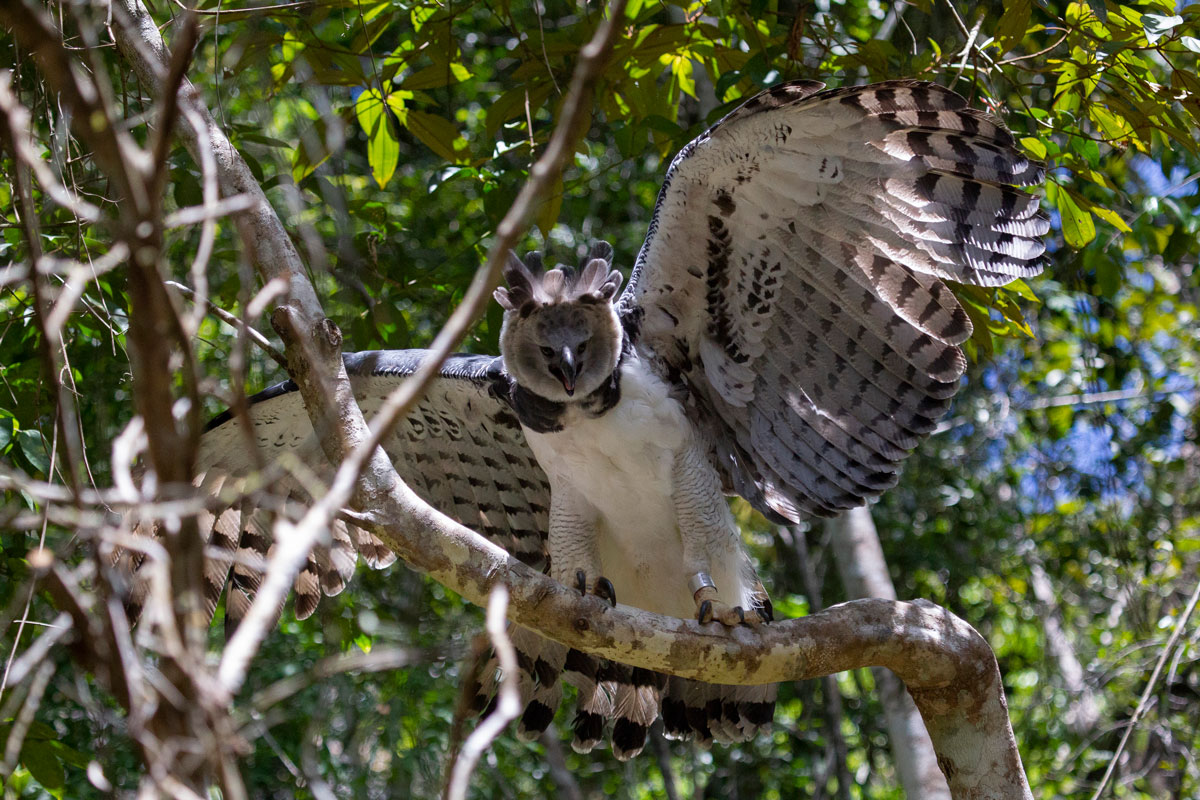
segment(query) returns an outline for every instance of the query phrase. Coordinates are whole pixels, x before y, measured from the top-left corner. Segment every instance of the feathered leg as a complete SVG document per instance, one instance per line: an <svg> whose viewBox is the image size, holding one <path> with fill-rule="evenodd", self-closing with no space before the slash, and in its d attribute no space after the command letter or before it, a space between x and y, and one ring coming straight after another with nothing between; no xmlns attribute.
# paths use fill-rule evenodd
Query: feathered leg
<svg viewBox="0 0 1200 800"><path fill-rule="evenodd" d="M690 576L689 587L696 604L698 620L703 623L715 620L729 627L741 624L756 626L765 620L752 608L748 610L742 605L743 598L723 596L711 578L713 557L745 558L736 540L737 528L726 505L717 476L700 445L693 439L676 456L673 474L674 484L672 497L683 546L685 573ZM736 591L739 587L723 587L726 592Z"/></svg>

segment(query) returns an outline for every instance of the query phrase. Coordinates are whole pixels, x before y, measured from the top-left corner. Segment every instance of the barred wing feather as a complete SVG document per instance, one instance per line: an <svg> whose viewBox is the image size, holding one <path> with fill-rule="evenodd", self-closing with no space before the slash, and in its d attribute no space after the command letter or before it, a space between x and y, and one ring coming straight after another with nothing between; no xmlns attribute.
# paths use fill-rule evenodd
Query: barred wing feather
<svg viewBox="0 0 1200 800"><path fill-rule="evenodd" d="M945 281L994 287L1039 273L1048 222L1034 197L1016 188L1040 182L1044 168L1021 155L1005 127L944 87L908 80L821 92L824 84L802 81L776 87L753 98L685 147L672 163L620 308L637 331L639 349L685 385L727 484L773 518L797 519L803 512L829 516L893 485L899 464L944 414L967 365L959 345L971 335L971 323Z"/></svg>
<svg viewBox="0 0 1200 800"><path fill-rule="evenodd" d="M382 445L404 481L435 508L482 534L526 563L543 566L550 494L547 479L526 443L517 419L504 399L509 385L500 358L462 355L450 357L426 394ZM273 465L286 453L322 481L333 474L319 447L295 384L289 381L254 395L249 410L257 452L247 446L244 433L229 411L214 419L202 440L199 464L203 487L213 494L255 472L257 458L265 465ZM227 626L235 624L249 605L273 541L268 509L286 512L286 501L305 502L304 479L280 474L276 466L270 493L254 495L259 499L275 498L256 507L232 508L203 518L210 556L206 564L206 601L211 615L226 587ZM310 616L322 596L340 593L352 575L359 555L376 569L391 564L395 557L373 533L337 520L330 531L330 541L317 548L296 580L296 616ZM368 422L392 390L417 368L426 350L359 352L344 356L357 401Z"/></svg>

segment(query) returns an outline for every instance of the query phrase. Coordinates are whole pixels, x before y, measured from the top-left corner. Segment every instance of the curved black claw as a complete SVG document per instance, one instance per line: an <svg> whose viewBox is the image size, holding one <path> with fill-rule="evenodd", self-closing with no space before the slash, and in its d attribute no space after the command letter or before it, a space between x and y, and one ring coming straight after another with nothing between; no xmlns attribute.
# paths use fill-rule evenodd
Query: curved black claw
<svg viewBox="0 0 1200 800"><path fill-rule="evenodd" d="M608 600L611 606L615 608L617 604L615 589L610 580L602 576L596 579L594 586L593 593L600 598Z"/></svg>
<svg viewBox="0 0 1200 800"><path fill-rule="evenodd" d="M615 589L611 581L605 577L600 576L594 582L591 594L609 602L613 608L617 603ZM587 595L587 577L584 570L578 569L575 573L576 583L575 587L581 595Z"/></svg>
<svg viewBox="0 0 1200 800"><path fill-rule="evenodd" d="M761 621L765 624L774 621L773 612L769 604L764 607L758 607L755 609Z"/></svg>
<svg viewBox="0 0 1200 800"><path fill-rule="evenodd" d="M746 624L746 619L744 609L740 606L736 606L733 610L737 615L739 619L740 624Z"/></svg>
<svg viewBox="0 0 1200 800"><path fill-rule="evenodd" d="M697 617L699 623L704 624L713 621L713 612L711 600L704 600L699 607Z"/></svg>

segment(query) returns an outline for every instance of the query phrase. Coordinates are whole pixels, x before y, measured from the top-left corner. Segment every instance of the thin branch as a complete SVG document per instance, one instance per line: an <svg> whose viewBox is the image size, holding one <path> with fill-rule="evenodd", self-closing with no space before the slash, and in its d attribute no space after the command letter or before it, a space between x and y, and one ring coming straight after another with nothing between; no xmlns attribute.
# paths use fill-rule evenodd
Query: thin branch
<svg viewBox="0 0 1200 800"><path fill-rule="evenodd" d="M253 196L240 194L221 199L215 199L211 204L206 201L200 205L182 208L168 215L165 219L163 225L165 229L188 226L208 222L253 208L257 200Z"/></svg>
<svg viewBox="0 0 1200 800"><path fill-rule="evenodd" d="M435 651L394 648L379 648L366 652L355 652L328 657L319 661L310 668L302 673L279 680L256 693L250 700L250 707L261 713L302 691L317 682L338 674L349 672L365 673L397 670L417 664L435 661L445 657L445 653Z"/></svg>
<svg viewBox="0 0 1200 800"><path fill-rule="evenodd" d="M0 114L6 118L10 142L17 161L25 164L31 169L39 184L52 199L78 219L88 222L98 221L101 217L101 210L61 184L58 178L33 148L31 138L32 127L28 111L18 102L11 89L11 72L0 72Z"/></svg>
<svg viewBox="0 0 1200 800"><path fill-rule="evenodd" d="M1109 762L1101 781L1090 800L1098 800L1104 792L1123 754L1129 740L1147 706L1149 698L1157 686L1158 677L1186 626L1200 598L1200 583L1198 583L1185 608L1176 621L1171 635L1164 646L1134 711L1126 725L1121 739Z"/></svg>
<svg viewBox="0 0 1200 800"><path fill-rule="evenodd" d="M287 360L285 355L278 350L270 340L256 329L245 323L242 319L209 301L205 299L203 307L237 330L241 331L257 345L281 367L287 369ZM277 295L283 291L283 284L278 282L269 284L261 290L268 296L267 303L272 302ZM167 281L166 285L192 296L197 295L192 289L175 281ZM248 317L258 316L253 314L247 314Z"/></svg>
<svg viewBox="0 0 1200 800"><path fill-rule="evenodd" d="M497 583L492 590L487 607L486 628L499 661L503 676L500 683L495 710L479 724L466 740L455 764L445 795L446 800L465 800L470 778L480 757L500 734L521 712L520 694L518 687L518 668L516 652L508 636L506 616L509 593L507 587L501 583Z"/></svg>
<svg viewBox="0 0 1200 800"><path fill-rule="evenodd" d="M831 751L832 770L837 776L837 797L841 800L851 800L850 787L852 783L847 760L848 748L842 730L844 715L842 698L836 677L832 674L822 677L823 709ZM792 540L800 565L804 591L808 598L811 612L819 611L824 607L819 580L807 545L806 532L799 527L794 527L783 538Z"/></svg>

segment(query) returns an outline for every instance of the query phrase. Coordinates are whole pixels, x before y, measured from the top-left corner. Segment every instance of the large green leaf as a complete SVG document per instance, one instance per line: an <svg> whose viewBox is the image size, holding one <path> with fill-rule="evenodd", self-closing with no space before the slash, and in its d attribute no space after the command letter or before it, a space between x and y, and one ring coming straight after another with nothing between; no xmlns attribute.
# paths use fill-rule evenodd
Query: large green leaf
<svg viewBox="0 0 1200 800"><path fill-rule="evenodd" d="M368 160L373 176L380 187L385 187L394 173L399 159L399 143L393 130L386 99L380 90L372 87L363 91L356 100L355 111L358 120L368 138Z"/></svg>

